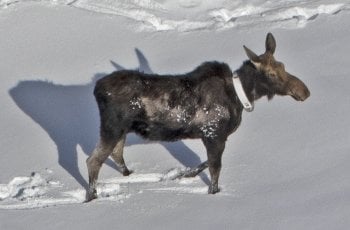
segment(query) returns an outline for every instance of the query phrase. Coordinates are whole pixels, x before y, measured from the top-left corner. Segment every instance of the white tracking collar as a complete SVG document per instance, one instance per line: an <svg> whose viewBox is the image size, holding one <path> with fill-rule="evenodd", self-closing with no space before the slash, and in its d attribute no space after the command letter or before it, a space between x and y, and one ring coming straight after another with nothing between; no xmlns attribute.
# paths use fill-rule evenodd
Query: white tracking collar
<svg viewBox="0 0 350 230"><path fill-rule="evenodd" d="M253 104L248 100L247 95L246 95L244 90L240 79L237 73L238 72L233 72L233 82L234 88L240 101L244 108L247 112L252 112L254 109L254 104Z"/></svg>

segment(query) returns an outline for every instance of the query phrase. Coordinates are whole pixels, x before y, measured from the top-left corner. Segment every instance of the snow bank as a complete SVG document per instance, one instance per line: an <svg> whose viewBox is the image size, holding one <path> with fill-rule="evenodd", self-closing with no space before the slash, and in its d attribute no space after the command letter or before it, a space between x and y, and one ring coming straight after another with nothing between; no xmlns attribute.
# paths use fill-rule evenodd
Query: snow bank
<svg viewBox="0 0 350 230"><path fill-rule="evenodd" d="M350 2L343 0L333 1L329 0L303 1L294 0L280 1L247 0L233 1L224 0L208 1L192 0L188 1L184 0L173 1L169 0L117 0L52 0L37 0L40 2L46 2L50 4L58 4L71 6L91 11L96 13L111 14L125 17L137 22L137 28L140 30L155 31L166 31L170 30L183 31L208 30L215 30L228 29L234 27L273 27L294 28L303 27L309 22L317 18L318 15L323 14L333 15L349 8ZM20 2L28 2L31 0L0 0L0 7L4 8Z"/></svg>

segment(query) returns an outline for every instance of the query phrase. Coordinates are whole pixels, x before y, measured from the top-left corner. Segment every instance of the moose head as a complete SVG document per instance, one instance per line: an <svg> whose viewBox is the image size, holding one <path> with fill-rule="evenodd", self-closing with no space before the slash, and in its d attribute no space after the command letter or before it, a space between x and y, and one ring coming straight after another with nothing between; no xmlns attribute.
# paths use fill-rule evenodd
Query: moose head
<svg viewBox="0 0 350 230"><path fill-rule="evenodd" d="M243 46L246 53L250 61L255 67L258 72L260 77L265 79L256 79L263 84L260 85L260 90L264 91L268 91L267 95L270 99L274 94L281 95L289 95L298 101L303 101L309 97L310 93L308 89L304 83L296 77L286 71L283 63L276 60L273 55L275 51L276 47L276 43L275 39L271 33L268 33L266 39L265 45L266 49L265 53L261 55L258 55L245 46Z"/></svg>

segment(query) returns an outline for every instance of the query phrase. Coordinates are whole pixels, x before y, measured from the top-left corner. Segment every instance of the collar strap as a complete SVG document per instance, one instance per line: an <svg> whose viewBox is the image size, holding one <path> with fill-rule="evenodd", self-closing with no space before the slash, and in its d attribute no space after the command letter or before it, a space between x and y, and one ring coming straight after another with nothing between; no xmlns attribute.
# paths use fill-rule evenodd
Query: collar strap
<svg viewBox="0 0 350 230"><path fill-rule="evenodd" d="M238 72L233 72L233 82L234 88L239 99L244 108L247 112L252 112L254 109L254 104L251 103L247 97L247 96L244 90L240 79L237 73Z"/></svg>

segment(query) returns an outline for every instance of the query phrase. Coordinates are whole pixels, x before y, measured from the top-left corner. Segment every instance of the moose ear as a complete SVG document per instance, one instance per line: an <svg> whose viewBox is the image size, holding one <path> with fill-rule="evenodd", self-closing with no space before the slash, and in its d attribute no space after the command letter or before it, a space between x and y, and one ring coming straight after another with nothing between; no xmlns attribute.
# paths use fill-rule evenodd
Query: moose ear
<svg viewBox="0 0 350 230"><path fill-rule="evenodd" d="M260 62L260 60L259 56L252 51L248 48L245 46L243 46L246 53L249 59L254 62Z"/></svg>
<svg viewBox="0 0 350 230"><path fill-rule="evenodd" d="M272 33L268 33L267 35L265 44L266 48L266 53L274 54L276 47L276 42L274 36L273 37Z"/></svg>
<svg viewBox="0 0 350 230"><path fill-rule="evenodd" d="M246 53L251 62L258 68L259 67L261 62L260 57L248 48L245 46L243 46Z"/></svg>

